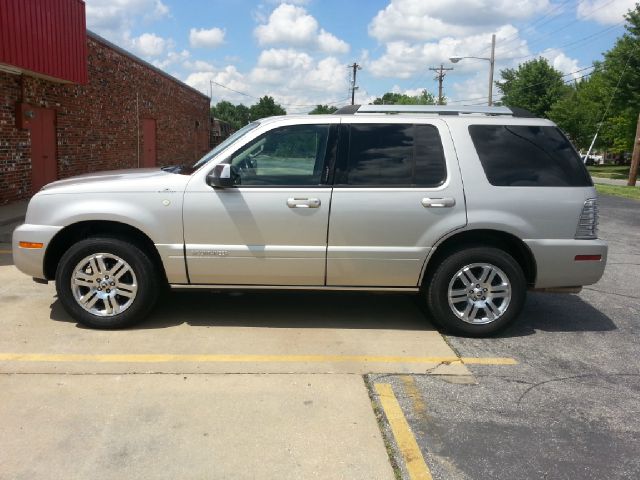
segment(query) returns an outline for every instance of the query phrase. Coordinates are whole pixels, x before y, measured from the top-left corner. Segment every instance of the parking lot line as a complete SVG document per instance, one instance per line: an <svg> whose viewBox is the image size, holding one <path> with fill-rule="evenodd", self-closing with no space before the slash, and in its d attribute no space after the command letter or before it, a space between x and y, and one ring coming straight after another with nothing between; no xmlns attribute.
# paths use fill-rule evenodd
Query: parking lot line
<svg viewBox="0 0 640 480"><path fill-rule="evenodd" d="M0 249L0 254L11 254L12 252L12 250L4 250Z"/></svg>
<svg viewBox="0 0 640 480"><path fill-rule="evenodd" d="M390 384L380 383L376 383L375 388L381 405L383 409L405 463L406 469L411 480L432 480L432 476L408 423L394 394Z"/></svg>
<svg viewBox="0 0 640 480"><path fill-rule="evenodd" d="M452 364L456 363L469 364L494 365L517 365L516 359L499 357L495 358L485 357L454 357L381 356L365 355L253 355L229 354L50 354L28 353L0 353L0 361L23 362L56 362L141 363L188 362L209 362L216 363L239 362L336 362L377 363L409 363Z"/></svg>
<svg viewBox="0 0 640 480"><path fill-rule="evenodd" d="M410 375L403 375L399 377L403 383L403 387L408 397L412 399L413 408L416 414L420 415L424 415L426 412L426 405L416 385L414 377Z"/></svg>

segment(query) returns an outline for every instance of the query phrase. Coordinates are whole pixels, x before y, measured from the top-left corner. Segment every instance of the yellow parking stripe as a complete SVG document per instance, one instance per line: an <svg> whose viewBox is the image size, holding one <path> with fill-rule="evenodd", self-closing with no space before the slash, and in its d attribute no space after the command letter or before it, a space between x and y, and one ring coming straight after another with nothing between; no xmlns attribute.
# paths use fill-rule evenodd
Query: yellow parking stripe
<svg viewBox="0 0 640 480"><path fill-rule="evenodd" d="M511 358L453 357L380 356L358 355L251 355L229 354L49 354L27 353L0 353L0 361L33 362L88 362L111 363L123 362L132 363L196 362L220 363L231 362L296 362L300 363L317 362L397 363L452 364L514 365L518 362Z"/></svg>
<svg viewBox="0 0 640 480"><path fill-rule="evenodd" d="M405 463L406 469L411 480L432 480L432 476L408 423L403 414L400 406L393 392L391 385L382 383L376 383L375 388L381 404Z"/></svg>
<svg viewBox="0 0 640 480"><path fill-rule="evenodd" d="M1 250L0 248L0 254L11 254L12 252L12 250Z"/></svg>
<svg viewBox="0 0 640 480"><path fill-rule="evenodd" d="M403 383L403 387L407 396L412 400L413 405L413 409L415 413L422 416L426 413L426 405L415 382L414 376L409 375L401 375L400 378Z"/></svg>

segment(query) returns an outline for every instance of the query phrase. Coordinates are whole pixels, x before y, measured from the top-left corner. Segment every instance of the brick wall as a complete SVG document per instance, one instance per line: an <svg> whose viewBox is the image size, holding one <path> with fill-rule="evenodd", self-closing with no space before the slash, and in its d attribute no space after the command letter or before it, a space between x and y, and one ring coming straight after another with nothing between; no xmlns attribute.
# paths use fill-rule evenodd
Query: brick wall
<svg viewBox="0 0 640 480"><path fill-rule="evenodd" d="M190 88L153 69L96 38L88 36L88 85L61 84L31 77L0 72L0 204L29 197L36 192L31 192L31 156L30 130L16 128L16 103L21 101L37 107L53 108L56 112L58 179L94 171L138 167L138 141L140 161L142 165L142 118L156 119L157 139L157 162L158 166L193 162L208 150L208 127L209 99Z"/></svg>

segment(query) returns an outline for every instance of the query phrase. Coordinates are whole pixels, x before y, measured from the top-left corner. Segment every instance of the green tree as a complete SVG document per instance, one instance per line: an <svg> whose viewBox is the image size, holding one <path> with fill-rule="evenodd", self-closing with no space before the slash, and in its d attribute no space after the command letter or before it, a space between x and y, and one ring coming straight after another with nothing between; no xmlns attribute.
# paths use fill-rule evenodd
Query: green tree
<svg viewBox="0 0 640 480"><path fill-rule="evenodd" d="M233 129L237 130L241 128L249 122L249 108L242 104L234 105L230 102L226 101L221 101L211 108L211 115L232 125Z"/></svg>
<svg viewBox="0 0 640 480"><path fill-rule="evenodd" d="M627 152L632 150L637 118L640 111L640 52L640 4L626 15L626 33L617 40L613 48L604 53L604 61L595 63L595 70L588 79L579 82L569 88L569 92L557 101L549 111L549 117L557 123L571 138L578 147L584 149L588 148L596 132L600 128L596 148L605 149L613 153Z"/></svg>
<svg viewBox="0 0 640 480"><path fill-rule="evenodd" d="M257 103L249 107L249 119L252 121L271 116L286 115L286 112L282 106L276 103L273 97L269 96L262 96Z"/></svg>
<svg viewBox="0 0 640 480"><path fill-rule="evenodd" d="M545 58L538 58L519 65L517 69L505 69L500 71L502 81L495 82L503 95L501 103L508 106L524 108L541 117L546 117L551 107L565 95L569 89L564 83L562 73L552 67Z"/></svg>
<svg viewBox="0 0 640 480"><path fill-rule="evenodd" d="M309 112L310 116L312 114L331 114L338 110L338 108L334 106L324 105L322 105L318 104L314 109Z"/></svg>
<svg viewBox="0 0 640 480"><path fill-rule="evenodd" d="M597 65L595 70L589 78L579 80L568 86L566 92L549 110L548 117L556 123L566 133L577 148L585 150L589 148L603 114L607 97L607 89L601 65ZM604 137L600 136L595 148L606 148L608 143Z"/></svg>
<svg viewBox="0 0 640 480"><path fill-rule="evenodd" d="M434 96L426 90L423 90L420 95L414 96L410 96L405 94L390 92L385 93L382 97L376 98L373 102L374 105L434 105L437 103Z"/></svg>
<svg viewBox="0 0 640 480"><path fill-rule="evenodd" d="M602 131L603 139L609 143L611 152L632 151L637 121L640 110L640 4L637 5L625 15L626 23L625 27L626 31L616 42L613 48L604 54L603 69L603 79L606 86L607 94L605 99L607 103L611 98L611 105L603 122Z"/></svg>

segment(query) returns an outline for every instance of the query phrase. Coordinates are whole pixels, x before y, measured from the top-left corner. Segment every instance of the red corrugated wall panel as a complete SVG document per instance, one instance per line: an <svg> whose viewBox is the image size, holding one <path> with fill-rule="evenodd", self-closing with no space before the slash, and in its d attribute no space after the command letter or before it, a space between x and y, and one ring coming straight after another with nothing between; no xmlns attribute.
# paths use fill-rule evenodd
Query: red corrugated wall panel
<svg viewBox="0 0 640 480"><path fill-rule="evenodd" d="M85 11L84 1L79 0L0 0L0 63L63 80L82 84L87 82L87 57Z"/></svg>

